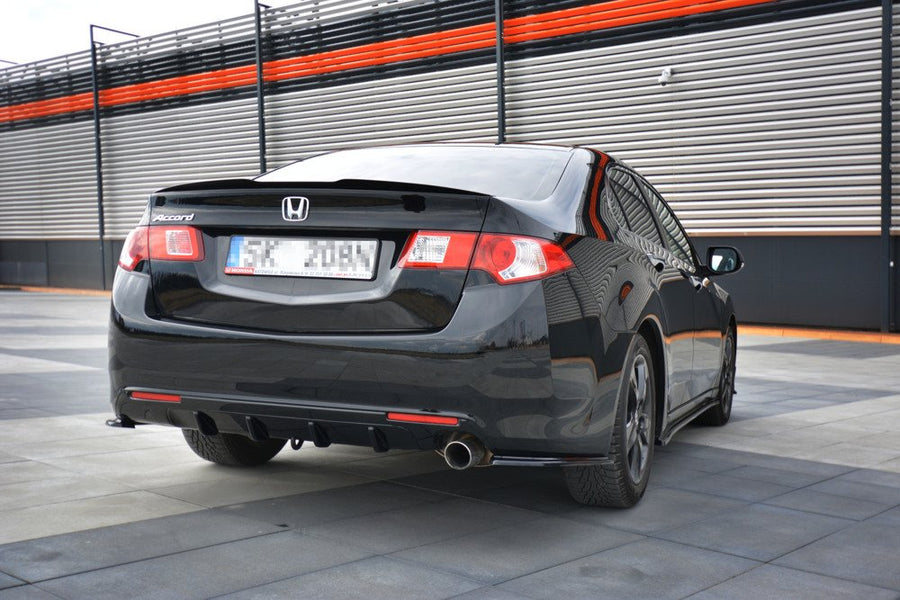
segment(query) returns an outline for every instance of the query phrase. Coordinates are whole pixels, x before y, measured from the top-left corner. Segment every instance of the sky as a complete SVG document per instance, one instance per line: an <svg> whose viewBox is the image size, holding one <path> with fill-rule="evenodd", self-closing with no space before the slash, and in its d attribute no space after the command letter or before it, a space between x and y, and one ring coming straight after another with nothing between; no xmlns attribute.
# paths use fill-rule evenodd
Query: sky
<svg viewBox="0 0 900 600"><path fill-rule="evenodd" d="M89 49L89 24L95 24L144 36L162 33L254 13L254 0L0 0L0 60L21 63L31 62ZM124 41L127 37L111 33L97 32L94 38L105 43ZM285 6L297 0L265 1L269 6ZM6 62L0 62L0 69L10 65Z"/></svg>

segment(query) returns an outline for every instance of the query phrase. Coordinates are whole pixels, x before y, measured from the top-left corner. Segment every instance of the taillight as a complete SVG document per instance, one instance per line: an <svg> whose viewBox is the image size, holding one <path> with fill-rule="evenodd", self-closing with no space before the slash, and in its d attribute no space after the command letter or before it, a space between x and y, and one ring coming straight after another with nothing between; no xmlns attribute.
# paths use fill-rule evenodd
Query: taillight
<svg viewBox="0 0 900 600"><path fill-rule="evenodd" d="M471 268L486 271L500 284L507 284L545 278L573 267L571 259L561 247L550 241L531 237L490 234L481 234Z"/></svg>
<svg viewBox="0 0 900 600"><path fill-rule="evenodd" d="M146 392L139 392L135 391L130 393L131 398L137 400L144 400L181 403L181 395L166 394Z"/></svg>
<svg viewBox="0 0 900 600"><path fill-rule="evenodd" d="M402 413L390 412L386 415L388 420L412 423L443 425L448 425L453 426L458 425L459 419L455 417L449 417L434 415L411 413Z"/></svg>
<svg viewBox="0 0 900 600"><path fill-rule="evenodd" d="M142 260L149 259L179 261L198 261L203 260L204 254L201 235L198 229L188 226L141 226L130 232L126 240L119 258L119 266L128 271L132 271Z"/></svg>
<svg viewBox="0 0 900 600"><path fill-rule="evenodd" d="M149 231L150 259L181 261L199 261L203 259L203 248L200 233L196 228L188 226L178 226L174 227L164 226L150 226Z"/></svg>
<svg viewBox="0 0 900 600"><path fill-rule="evenodd" d="M477 237L477 233L463 232L453 232L419 231L414 234L407 243L401 255L399 263L400 268L433 269L468 269Z"/></svg>
<svg viewBox="0 0 900 600"><path fill-rule="evenodd" d="M420 231L413 234L403 250L399 263L400 268L429 269L464 269L469 267L487 272L500 284L508 284L544 278L573 267L572 261L563 249L551 241L532 237L501 234L478 234L467 232Z"/></svg>
<svg viewBox="0 0 900 600"><path fill-rule="evenodd" d="M134 229L127 236L118 261L119 266L127 271L132 271L142 261L149 257L147 226L142 226Z"/></svg>

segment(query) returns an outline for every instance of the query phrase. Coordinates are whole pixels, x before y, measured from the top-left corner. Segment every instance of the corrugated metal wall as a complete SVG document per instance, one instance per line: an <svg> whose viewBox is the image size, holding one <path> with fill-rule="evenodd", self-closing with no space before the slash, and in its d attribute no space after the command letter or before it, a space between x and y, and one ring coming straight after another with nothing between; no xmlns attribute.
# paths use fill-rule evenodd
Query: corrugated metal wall
<svg viewBox="0 0 900 600"><path fill-rule="evenodd" d="M258 154L255 98L109 117L102 121L105 209L105 231L108 239L122 239L136 223L146 205L148 193L171 185L205 179L251 176L258 173Z"/></svg>
<svg viewBox="0 0 900 600"><path fill-rule="evenodd" d="M60 123L36 127L26 126L0 132L0 239L67 239L89 237L96 239L98 234L98 221L92 129L89 123ZM21 81L39 82L90 67L90 55L85 53L0 70L0 86L7 87Z"/></svg>
<svg viewBox="0 0 900 600"><path fill-rule="evenodd" d="M658 187L693 234L797 233L877 233L880 216L880 8L846 12L513 61L507 64L509 139L595 145L630 163ZM657 81L665 67L673 70L669 84L663 88Z"/></svg>
<svg viewBox="0 0 900 600"><path fill-rule="evenodd" d="M759 21L747 25L702 29L698 32L610 42L602 31L574 51L571 44L540 52L516 51L512 42L506 67L508 140L589 144L607 150L635 166L660 188L693 233L712 235L747 234L873 234L878 232L880 201L880 9L872 5L864 9ZM197 60L240 70L241 85L206 100L199 91L190 102L144 110L140 101L128 110L104 109L102 122L107 238L120 240L138 217L148 191L193 179L252 175L257 170L256 107L253 68L254 19L246 17L104 47L99 50L101 87L114 87L130 76L164 78ZM428 140L493 140L496 134L495 65L486 59L458 66L391 72L365 78L336 75L326 85L289 88L267 83L265 104L270 167L318 151L356 145ZM0 239L93 238L97 229L90 120L23 124L0 132ZM300 47L329 30L339 49L352 45L362 26L376 35L380 27L402 28L387 11L440 8L464 13L462 5L439 0L323 0L268 11L262 24L266 36L298 36ZM63 59L0 71L0 86L46 73L68 72L84 79L88 52ZM490 17L493 1L466 0ZM674 71L669 85L661 87L656 80L666 66ZM572 3L535 3L532 14ZM440 21L423 13L415 27ZM373 22L346 27L348 19L369 19ZM190 85L201 91L205 82L195 76ZM895 204L895 223L900 220L900 204Z"/></svg>
<svg viewBox="0 0 900 600"><path fill-rule="evenodd" d="M316 152L357 145L451 139L489 141L496 139L495 65L486 64L336 85L265 95L268 160L270 168ZM149 192L170 185L201 179L249 176L258 173L257 104L253 89L234 100L215 98L210 101L154 110L102 111L101 133L103 155L105 238L122 239L139 218ZM98 235L92 128L90 121L0 131L0 202L0 239L33 239L90 238ZM228 54L223 64L253 62L254 19L250 16L98 48L100 89L114 88L130 74L146 78L148 60L160 74L187 62L186 56ZM288 35L293 31L317 30L381 10L442 4L433 0L346 1L327 0L297 4L264 12L262 26L265 35ZM83 71L91 65L88 51L66 58ZM17 70L0 71L0 84L10 83ZM70 214L64 221L53 212Z"/></svg>
<svg viewBox="0 0 900 600"><path fill-rule="evenodd" d="M255 98L235 99L153 111L129 111L124 114L101 112L101 135L103 161L105 234L107 239L122 239L136 223L146 204L148 193L164 187L199 179L247 176L257 174L258 154ZM255 21L250 15L239 18L98 48L99 79L102 88L113 87L128 75L142 74L151 59L155 69L178 69L185 56L220 52L226 45L241 49L233 52L241 55L240 60L253 60L252 45L255 38Z"/></svg>
<svg viewBox="0 0 900 600"><path fill-rule="evenodd" d="M461 68L432 69L408 75L393 76L387 75L346 84L334 84L266 95L265 101L268 168L273 168L312 154L342 148L368 145L448 140L495 141L497 129L495 92L496 88L496 67L492 64L480 64ZM332 0L271 11L264 17L264 29L267 33L308 28L314 19L316 26L331 26L341 32L340 23L374 8L389 7L393 9L436 6L435 0L392 0L388 2L348 2L344 0ZM350 28L343 35L351 39L355 32ZM492 4L489 0L481 2L486 8Z"/></svg>
<svg viewBox="0 0 900 600"><path fill-rule="evenodd" d="M497 127L495 91L496 77L494 65L480 65L467 68L381 79L376 82L366 82L273 96L267 99L267 142L271 166L277 166L312 153L334 149L368 145L443 140L496 141Z"/></svg>
<svg viewBox="0 0 900 600"><path fill-rule="evenodd" d="M900 5L895 3L891 6L893 10L892 19L892 144L891 161L892 183L892 233L900 236Z"/></svg>
<svg viewBox="0 0 900 600"><path fill-rule="evenodd" d="M0 132L0 239L59 239L98 238L98 217L92 123L85 121Z"/></svg>

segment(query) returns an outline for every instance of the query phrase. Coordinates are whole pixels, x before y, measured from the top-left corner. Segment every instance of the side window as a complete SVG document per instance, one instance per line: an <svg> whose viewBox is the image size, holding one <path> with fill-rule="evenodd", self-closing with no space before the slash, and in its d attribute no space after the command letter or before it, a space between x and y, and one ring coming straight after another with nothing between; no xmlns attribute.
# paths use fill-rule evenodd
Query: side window
<svg viewBox="0 0 900 600"><path fill-rule="evenodd" d="M639 180L641 190L655 212L662 229L667 245L674 256L689 265L694 265L690 244L685 233L671 209L665 203L659 194L646 182Z"/></svg>
<svg viewBox="0 0 900 600"><path fill-rule="evenodd" d="M662 247L666 246L656 225L652 215L642 195L637 181L627 172L621 169L613 168L608 173L610 188L612 192L609 199L610 211L615 219L625 228L643 238Z"/></svg>

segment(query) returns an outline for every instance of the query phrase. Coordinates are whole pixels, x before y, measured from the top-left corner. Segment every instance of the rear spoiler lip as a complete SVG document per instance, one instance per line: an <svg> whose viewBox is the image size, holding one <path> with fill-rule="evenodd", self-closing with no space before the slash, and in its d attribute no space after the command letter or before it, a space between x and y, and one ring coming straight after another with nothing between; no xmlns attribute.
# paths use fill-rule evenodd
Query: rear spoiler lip
<svg viewBox="0 0 900 600"><path fill-rule="evenodd" d="M305 189L379 191L393 191L417 193L435 193L474 196L490 198L489 194L459 189L404 182L398 182L356 179L346 179L335 182L313 182L309 181L297 182L286 181L282 182L260 181L252 179L223 179L184 184L168 187L157 191L156 193L185 192L204 192L240 190L267 190L300 188Z"/></svg>

